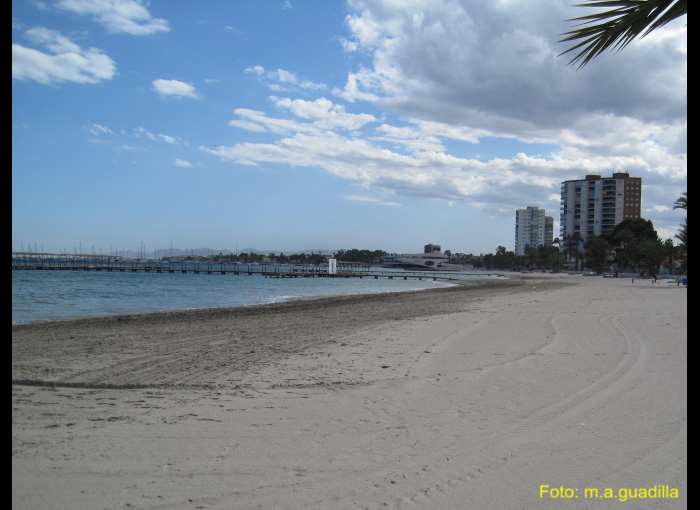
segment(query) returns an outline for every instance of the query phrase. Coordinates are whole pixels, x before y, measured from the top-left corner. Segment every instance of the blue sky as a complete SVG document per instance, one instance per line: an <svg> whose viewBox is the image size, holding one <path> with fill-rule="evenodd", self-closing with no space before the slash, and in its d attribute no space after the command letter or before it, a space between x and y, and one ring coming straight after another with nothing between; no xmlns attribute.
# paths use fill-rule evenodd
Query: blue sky
<svg viewBox="0 0 700 510"><path fill-rule="evenodd" d="M616 53L603 55L581 70L568 66L559 34L574 27L566 20L589 12L566 1L501 0L492 2L447 0L375 1L225 1L50 0L12 2L12 250L33 247L49 252L113 251L162 248L231 250L247 248L288 252L315 249L381 249L391 252L414 252L430 241L454 252L489 253L501 245L514 250L515 209L537 204L554 217L557 236L561 181L621 171L643 178L642 217L652 220L662 239L673 237L685 215L671 206L687 188L687 50L685 17Z"/></svg>

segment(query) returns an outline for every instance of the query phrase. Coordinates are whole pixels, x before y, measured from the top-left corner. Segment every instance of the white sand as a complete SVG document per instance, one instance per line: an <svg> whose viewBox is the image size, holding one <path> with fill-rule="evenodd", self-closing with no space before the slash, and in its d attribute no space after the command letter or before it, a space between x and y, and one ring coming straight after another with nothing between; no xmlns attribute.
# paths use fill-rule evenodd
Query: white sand
<svg viewBox="0 0 700 510"><path fill-rule="evenodd" d="M687 498L687 289L660 281L553 276L517 280L505 285L376 297L301 302L237 311L155 315L13 327L12 378L12 507L16 509L377 508L440 509L467 508L686 508ZM647 489L654 487L670 497L594 500L584 495L584 489ZM542 485L569 488L577 498L565 499L539 495Z"/></svg>

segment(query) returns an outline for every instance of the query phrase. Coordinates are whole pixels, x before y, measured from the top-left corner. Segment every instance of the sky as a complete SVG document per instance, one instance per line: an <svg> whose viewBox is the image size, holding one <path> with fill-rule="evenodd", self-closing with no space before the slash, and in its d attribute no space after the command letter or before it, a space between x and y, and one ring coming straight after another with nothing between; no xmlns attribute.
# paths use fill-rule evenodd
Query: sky
<svg viewBox="0 0 700 510"><path fill-rule="evenodd" d="M674 238L685 215L672 206L687 188L687 21L685 16L616 52L601 55L582 69L570 65L561 34L576 27L571 18L596 12L571 0L434 0L262 1L12 0L12 251L117 253L124 250L187 249L293 251L353 249L382 250L393 253L419 252L430 242L457 253L494 253L498 245L514 251L516 209L534 205L544 209L555 220L555 238L559 233L560 185L566 180L623 172L643 179L642 217L652 221L661 239Z"/></svg>

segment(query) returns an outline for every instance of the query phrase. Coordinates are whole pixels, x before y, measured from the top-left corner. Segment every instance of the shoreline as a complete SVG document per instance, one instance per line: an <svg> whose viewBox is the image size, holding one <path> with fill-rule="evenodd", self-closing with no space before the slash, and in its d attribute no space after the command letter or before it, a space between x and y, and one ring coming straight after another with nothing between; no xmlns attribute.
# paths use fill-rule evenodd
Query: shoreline
<svg viewBox="0 0 700 510"><path fill-rule="evenodd" d="M299 508L489 508L520 509L561 508L563 500L541 495L541 486L612 489L663 486L676 490L677 498L627 500L636 508L675 508L687 506L687 288L639 281L547 275L527 275L510 280L466 282L461 286L415 292L342 296L233 309L158 313L13 326L12 375L12 508L94 509ZM578 500L582 504L618 505L626 503Z"/></svg>
<svg viewBox="0 0 700 510"><path fill-rule="evenodd" d="M233 306L227 306L162 310L134 313L126 313L91 316L73 317L53 319L40 319L27 322L12 322L13 329L44 325L90 321L104 321L143 318L151 317L157 320L159 316L171 315L175 317L184 314L195 314L200 313L208 315L218 312L223 312L227 313L245 310L267 307L283 306L298 302L328 301L336 300L340 303L346 300L353 302L357 299L370 300L374 297L378 297L397 294L408 294L424 292L442 292L452 287L463 287L482 288L484 283L489 283L501 281L508 281L519 282L524 279L521 275L504 277L500 275L492 280L454 280L438 279L439 283L444 283L445 287L435 288L424 288L379 292L348 294L336 294L305 296L294 296L286 298L282 301L245 304ZM519 287L520 283L513 285ZM539 279L537 274L534 279Z"/></svg>
<svg viewBox="0 0 700 510"><path fill-rule="evenodd" d="M545 278L519 278L506 280L470 280L441 288L389 293L305 297L284 302L231 307L168 311L12 324L12 384L61 387L162 388L179 386L178 378L186 377L199 387L225 387L235 385L259 364L273 362L277 358L332 342L360 326L368 328L390 321L403 321L464 311L473 302L496 294L529 291L533 279L541 290L571 284ZM189 339L196 336L212 337L211 331L217 331L210 351L198 355L199 364L190 368L181 359L181 352L190 352ZM118 371L110 368L111 358L142 350L144 354L122 362ZM175 372L147 370L142 365L152 363L152 357L161 365L175 364L179 368ZM149 374L134 381L135 371ZM103 352L100 357L93 356L97 348ZM228 371L234 371L235 377L226 377Z"/></svg>
<svg viewBox="0 0 700 510"><path fill-rule="evenodd" d="M418 287L403 289L395 289L383 291L363 291L359 290L354 293L349 294L341 293L335 293L320 295L298 295L276 296L271 301L244 303L233 305L209 306L204 305L192 307L155 309L143 312L135 311L124 311L115 313L107 312L101 315L97 315L91 314L61 317L45 318L12 321L12 325L20 326L29 324L65 321L79 320L91 318L107 318L121 315L126 316L131 316L154 313L163 313L172 312L179 313L189 311L194 311L214 309L223 309L260 306L265 306L271 304L275 304L298 300L338 297L356 295L381 294L399 292L412 292L426 289L426 287ZM461 280L454 280L438 277L436 282L446 286L453 285L459 285ZM493 274L495 280L503 277L502 276Z"/></svg>

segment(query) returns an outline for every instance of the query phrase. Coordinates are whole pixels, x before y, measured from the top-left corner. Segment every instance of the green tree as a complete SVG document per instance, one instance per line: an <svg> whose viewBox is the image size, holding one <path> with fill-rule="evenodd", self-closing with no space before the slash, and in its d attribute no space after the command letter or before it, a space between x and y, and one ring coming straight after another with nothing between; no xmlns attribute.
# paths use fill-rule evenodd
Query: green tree
<svg viewBox="0 0 700 510"><path fill-rule="evenodd" d="M672 239L667 239L664 243L664 263L669 269L669 271L672 275L675 271L675 264L678 259L680 252L679 247L675 246Z"/></svg>
<svg viewBox="0 0 700 510"><path fill-rule="evenodd" d="M496 253L490 257L485 256L484 264L486 267L502 269L512 269L515 264L515 254L513 251L509 251L503 246L499 245L496 250ZM486 264L490 264L490 267Z"/></svg>
<svg viewBox="0 0 700 510"><path fill-rule="evenodd" d="M643 257L643 248L645 241L658 241L658 235L651 221L640 218L630 218L623 221L617 225L611 233L606 236L615 254L614 261L617 265L623 269L628 268L636 272Z"/></svg>
<svg viewBox="0 0 700 510"><path fill-rule="evenodd" d="M685 249L686 245L687 235L687 217L686 217L683 224L681 224L681 228L679 232L675 237L680 240L684 249ZM687 211L687 191L678 198L674 204L674 209L682 209Z"/></svg>
<svg viewBox="0 0 700 510"><path fill-rule="evenodd" d="M641 259L641 263L645 270L649 274L658 274L660 270L660 267L666 258L666 251L663 243L658 239L647 239L642 242L641 251L642 258Z"/></svg>
<svg viewBox="0 0 700 510"><path fill-rule="evenodd" d="M566 257L567 261L569 261L573 258L575 261L575 270L578 271L578 264L580 256L580 245L582 241L582 238L579 232L575 232L574 234L570 235L565 235L563 240L564 246L564 253Z"/></svg>
<svg viewBox="0 0 700 510"><path fill-rule="evenodd" d="M499 245L496 250L494 256L493 263L495 267L501 269L505 268L506 261L506 257L507 249L503 246Z"/></svg>
<svg viewBox="0 0 700 510"><path fill-rule="evenodd" d="M686 225L682 225L681 231L675 236L680 242L678 247L679 251L678 256L681 262L681 266L684 273L687 273L687 247L686 243L687 237L687 232Z"/></svg>
<svg viewBox="0 0 700 510"><path fill-rule="evenodd" d="M674 204L674 210L677 209L682 209L687 211L687 191L683 192L681 197L678 198Z"/></svg>
<svg viewBox="0 0 700 510"><path fill-rule="evenodd" d="M553 246L546 246L545 249L545 268L553 271L554 272L560 272L563 266L564 260L561 251L557 247Z"/></svg>
<svg viewBox="0 0 700 510"><path fill-rule="evenodd" d="M687 234L687 219L685 223L681 225L681 228L679 232L675 237L680 241L680 245L683 249L684 251L686 250Z"/></svg>
<svg viewBox="0 0 700 510"><path fill-rule="evenodd" d="M575 45L560 54L561 55L580 49L580 52L573 57L569 64L579 63L579 70L595 57L608 50L621 50L637 37L643 37L673 20L687 13L687 0L585 0L588 2L577 6L588 7L613 8L608 10L594 14L579 17L568 21L580 21L580 28L561 34L567 37L558 42L579 41Z"/></svg>
<svg viewBox="0 0 700 510"><path fill-rule="evenodd" d="M528 247L525 252L526 266L530 269L535 269L535 263L539 258L539 252L537 248L532 247Z"/></svg>
<svg viewBox="0 0 700 510"><path fill-rule="evenodd" d="M348 250L342 249L337 251L334 255L339 261L350 262L360 262L369 264L382 262L386 252L382 250L375 250L371 251L365 249L361 250L357 249L350 249Z"/></svg>
<svg viewBox="0 0 700 510"><path fill-rule="evenodd" d="M482 267L483 267L490 270L494 268L495 266L494 260L495 258L494 254L490 253L488 253L484 255L482 263Z"/></svg>
<svg viewBox="0 0 700 510"><path fill-rule="evenodd" d="M680 242L679 249L680 247L680 254L682 265L684 272L687 270L687 217L686 217L683 224L680 225L679 233L675 236ZM682 209L687 211L687 190L678 198L674 204L674 209Z"/></svg>
<svg viewBox="0 0 700 510"><path fill-rule="evenodd" d="M610 259L610 248L608 243L604 237L600 236L592 236L591 238L587 239L584 245L586 265L599 274L603 273L609 265Z"/></svg>

